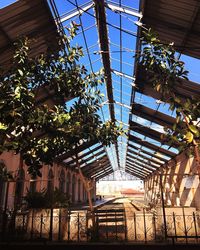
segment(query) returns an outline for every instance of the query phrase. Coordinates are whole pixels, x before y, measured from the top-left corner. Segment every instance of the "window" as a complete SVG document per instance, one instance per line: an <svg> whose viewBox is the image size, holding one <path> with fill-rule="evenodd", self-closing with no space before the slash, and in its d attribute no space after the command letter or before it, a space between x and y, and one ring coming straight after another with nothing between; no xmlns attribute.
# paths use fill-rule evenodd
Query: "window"
<svg viewBox="0 0 200 250"><path fill-rule="evenodd" d="M24 191L24 184L25 174L24 169L20 169L18 172L16 181L15 192L15 208L19 208L21 206L22 198Z"/></svg>
<svg viewBox="0 0 200 250"><path fill-rule="evenodd" d="M62 168L59 179L59 190L64 193L65 191L65 172Z"/></svg>

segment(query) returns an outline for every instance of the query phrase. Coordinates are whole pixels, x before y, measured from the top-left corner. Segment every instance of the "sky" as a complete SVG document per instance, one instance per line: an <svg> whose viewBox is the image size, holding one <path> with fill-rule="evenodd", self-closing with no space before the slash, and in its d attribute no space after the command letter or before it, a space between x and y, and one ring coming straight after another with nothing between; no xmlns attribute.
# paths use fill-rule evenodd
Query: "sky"
<svg viewBox="0 0 200 250"><path fill-rule="evenodd" d="M17 1L15 0L0 0L0 8L6 7L7 6Z"/></svg>

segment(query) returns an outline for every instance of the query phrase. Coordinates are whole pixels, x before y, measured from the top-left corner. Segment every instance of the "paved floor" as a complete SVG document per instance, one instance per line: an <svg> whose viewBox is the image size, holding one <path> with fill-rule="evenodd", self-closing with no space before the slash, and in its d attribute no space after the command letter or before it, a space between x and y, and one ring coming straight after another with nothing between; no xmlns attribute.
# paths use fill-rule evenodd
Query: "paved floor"
<svg viewBox="0 0 200 250"><path fill-rule="evenodd" d="M94 208L97 208L103 206L103 205L115 200L115 197L111 197L107 198L102 198L101 200L97 200L94 202L93 203ZM89 207L88 203L83 203L85 204L76 204L71 206L71 210L73 211L82 210L88 210L89 208Z"/></svg>

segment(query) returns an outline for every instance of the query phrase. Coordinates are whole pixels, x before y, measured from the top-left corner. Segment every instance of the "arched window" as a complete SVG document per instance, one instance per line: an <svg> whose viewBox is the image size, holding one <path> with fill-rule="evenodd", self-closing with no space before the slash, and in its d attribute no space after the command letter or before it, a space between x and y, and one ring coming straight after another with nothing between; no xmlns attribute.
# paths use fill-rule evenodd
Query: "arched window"
<svg viewBox="0 0 200 250"><path fill-rule="evenodd" d="M82 201L81 200L81 182L79 178L78 180L78 202Z"/></svg>
<svg viewBox="0 0 200 250"><path fill-rule="evenodd" d="M15 208L19 208L21 205L23 195L24 191L24 186L25 174L24 169L19 169L17 176L15 190Z"/></svg>
<svg viewBox="0 0 200 250"><path fill-rule="evenodd" d="M71 191L70 187L71 183L71 176L70 172L67 173L66 184L66 195L69 196L71 195Z"/></svg>
<svg viewBox="0 0 200 250"><path fill-rule="evenodd" d="M72 202L75 202L76 186L76 177L77 176L73 175L72 180Z"/></svg>
<svg viewBox="0 0 200 250"><path fill-rule="evenodd" d="M62 168L59 179L59 190L64 193L65 191L65 172Z"/></svg>
<svg viewBox="0 0 200 250"><path fill-rule="evenodd" d="M52 169L50 169L48 175L47 191L47 193L50 195L53 191L54 188L53 183L53 179L54 177Z"/></svg>
<svg viewBox="0 0 200 250"><path fill-rule="evenodd" d="M32 193L36 192L36 185L37 179L36 178L32 178L30 181L29 191Z"/></svg>
<svg viewBox="0 0 200 250"><path fill-rule="evenodd" d="M0 175L0 210L3 209L4 202L5 196L6 182L3 177L3 169L5 168L5 164L2 162L0 162L0 172L2 172L2 175Z"/></svg>

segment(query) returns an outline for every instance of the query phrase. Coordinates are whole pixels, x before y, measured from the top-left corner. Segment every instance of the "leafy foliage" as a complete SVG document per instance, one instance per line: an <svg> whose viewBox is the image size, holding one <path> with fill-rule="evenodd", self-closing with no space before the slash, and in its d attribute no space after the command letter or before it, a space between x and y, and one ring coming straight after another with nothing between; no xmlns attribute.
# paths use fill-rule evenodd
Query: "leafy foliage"
<svg viewBox="0 0 200 250"><path fill-rule="evenodd" d="M89 140L96 140L108 145L114 141L123 131L110 122L103 123L98 113L103 96L98 89L98 84L103 84L103 72L94 73L88 73L85 67L78 64L80 57L84 55L80 46L73 47L69 44L75 35L78 28L74 22L69 29L69 36L63 37L58 51L53 51L47 55L42 54L34 58L30 58L30 46L33 41L23 38L15 44L16 50L13 59L13 66L7 71L2 71L0 77L0 152L7 150L13 150L21 155L28 167L28 172L34 176L41 176L40 170L43 164L52 164L55 159L55 157L73 148L79 144ZM49 105L48 102L39 105L37 101L42 89L53 94L56 105ZM76 101L72 106L68 107L66 101L70 97L76 97ZM63 43L63 39L67 45L67 51Z"/></svg>
<svg viewBox="0 0 200 250"><path fill-rule="evenodd" d="M25 195L25 200L27 203L28 208L49 208L68 207L69 205L69 197L68 197L62 192L57 188L51 193L48 193L47 189L40 192L34 191L35 192L28 191L26 197Z"/></svg>
<svg viewBox="0 0 200 250"><path fill-rule="evenodd" d="M185 98L177 93L177 87L181 88L183 82L181 79L187 79L188 72L184 68L184 62L180 61L178 57L174 48L173 43L169 44L163 44L159 39L157 35L150 29L143 32L143 47L141 55L139 59L139 64L145 71L147 75L148 80L154 89L161 94L162 101L170 104L170 110L175 111L176 117L176 122L172 129L168 128L165 129L167 133L166 137L169 143L173 146L175 143L179 145L179 149L182 150L191 146L191 148L199 146L200 136L199 122L200 114L200 100L192 96L188 98Z"/></svg>

